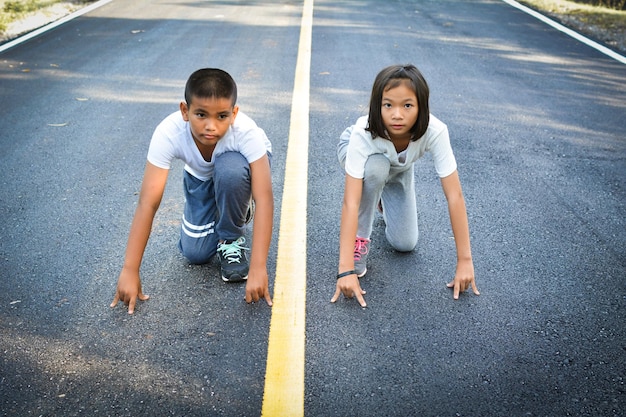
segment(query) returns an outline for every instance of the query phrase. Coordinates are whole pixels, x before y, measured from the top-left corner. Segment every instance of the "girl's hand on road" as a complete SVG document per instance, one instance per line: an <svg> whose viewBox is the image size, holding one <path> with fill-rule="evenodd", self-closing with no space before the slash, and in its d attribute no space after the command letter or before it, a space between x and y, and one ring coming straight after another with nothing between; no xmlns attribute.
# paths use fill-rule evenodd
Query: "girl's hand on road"
<svg viewBox="0 0 626 417"><path fill-rule="evenodd" d="M367 292L361 288L359 280L356 274L353 274L348 276L341 278L337 280L336 291L334 295L331 300L332 303L336 302L342 293L346 298L351 298L356 297L362 308L367 306L363 296Z"/></svg>
<svg viewBox="0 0 626 417"><path fill-rule="evenodd" d="M477 287L474 275L474 270L472 260L469 261L460 261L458 262L455 276L453 280L447 284L447 288L453 288L453 297L455 300L459 298L459 294L466 291L471 287L475 295L481 295Z"/></svg>

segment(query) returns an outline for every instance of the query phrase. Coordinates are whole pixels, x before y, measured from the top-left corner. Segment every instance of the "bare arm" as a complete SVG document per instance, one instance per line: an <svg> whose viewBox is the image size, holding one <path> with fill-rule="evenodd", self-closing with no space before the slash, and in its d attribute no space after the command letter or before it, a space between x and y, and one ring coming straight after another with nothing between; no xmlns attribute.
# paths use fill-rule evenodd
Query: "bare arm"
<svg viewBox="0 0 626 417"><path fill-rule="evenodd" d="M442 187L447 200L451 225L455 241L457 256L457 265L454 280L446 285L450 288L453 288L453 298L458 299L460 292L464 292L471 286L473 291L476 295L480 294L477 288L474 275L474 270L470 242L469 227L465 203L457 170L450 175L441 179Z"/></svg>
<svg viewBox="0 0 626 417"><path fill-rule="evenodd" d="M120 300L129 306L128 313L133 314L137 298L144 301L150 297L142 293L140 276L139 272L143 256L151 231L154 218L161 201L167 180L168 170L159 168L148 162L146 166L138 203L132 223L128 239L124 264L119 277L115 297L110 307L114 307Z"/></svg>
<svg viewBox="0 0 626 417"><path fill-rule="evenodd" d="M361 198L363 181L346 174L340 229L340 248L338 273L354 270L354 246L358 225L358 212ZM361 289L357 274L353 274L341 278L337 280L336 291L330 302L336 302L342 292L347 299L355 296L362 307L366 307L366 303L363 296L366 292Z"/></svg>
<svg viewBox="0 0 626 417"><path fill-rule="evenodd" d="M272 236L274 203L269 160L266 155L250 164L251 177L252 197L255 203L255 215L253 225L253 234L249 274L247 282L245 299L248 303L257 301L263 298L271 306L272 302L269 290L267 267L267 259Z"/></svg>

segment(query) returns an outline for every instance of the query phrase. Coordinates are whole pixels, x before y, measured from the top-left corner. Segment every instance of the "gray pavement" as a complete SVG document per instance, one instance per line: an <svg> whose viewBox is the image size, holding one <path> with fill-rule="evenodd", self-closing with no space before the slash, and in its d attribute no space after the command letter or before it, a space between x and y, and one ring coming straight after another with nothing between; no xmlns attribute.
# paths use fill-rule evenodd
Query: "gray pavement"
<svg viewBox="0 0 626 417"><path fill-rule="evenodd" d="M499 1L333 1L315 0L313 27L308 202L305 416L623 416L625 371L626 181L626 67ZM180 165L173 169L142 267L144 291L152 296L130 317L121 306L109 308L121 264L152 130L161 119L177 108L187 74L202 66L226 68L239 83L241 108L263 127L274 144L273 175L277 209L280 205L302 3L283 1L115 1L0 55L1 136L0 227L0 405L1 415L92 416L173 415L259 416L261 412L271 307L243 302L243 286L220 282L217 265L189 266L176 249L182 199ZM369 90L378 69L397 62L415 62L431 84L431 112L448 124L468 207L479 297L467 293L455 302L445 284L454 274L455 254L443 195L429 158L415 166L421 239L414 254L397 254L386 244L382 219L377 220L368 274L362 281L369 308L361 309L353 299L329 304L334 288L343 179L333 152L339 133L366 111ZM278 208L269 264L273 276L280 219Z"/></svg>

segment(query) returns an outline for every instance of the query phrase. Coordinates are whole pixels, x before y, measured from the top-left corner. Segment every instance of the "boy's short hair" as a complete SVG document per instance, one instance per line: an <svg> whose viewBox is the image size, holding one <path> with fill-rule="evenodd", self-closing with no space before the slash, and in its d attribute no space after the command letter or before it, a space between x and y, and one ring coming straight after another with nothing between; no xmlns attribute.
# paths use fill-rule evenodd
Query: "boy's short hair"
<svg viewBox="0 0 626 417"><path fill-rule="evenodd" d="M231 100L233 107L236 103L237 97L237 87L233 78L226 72L220 69L212 68L204 68L196 71L190 75L187 81L185 89L185 100L188 106L190 105L193 97L200 98L226 98Z"/></svg>
<svg viewBox="0 0 626 417"><path fill-rule="evenodd" d="M374 137L388 138L382 117L382 97L384 92L396 87L404 81L408 81L409 86L415 93L418 106L418 116L415 124L411 129L412 136L411 140L416 141L424 135L428 127L430 114L429 107L429 88L425 79L419 70L412 64L405 65L395 65L385 68L379 72L373 84L369 107L369 117L367 129Z"/></svg>

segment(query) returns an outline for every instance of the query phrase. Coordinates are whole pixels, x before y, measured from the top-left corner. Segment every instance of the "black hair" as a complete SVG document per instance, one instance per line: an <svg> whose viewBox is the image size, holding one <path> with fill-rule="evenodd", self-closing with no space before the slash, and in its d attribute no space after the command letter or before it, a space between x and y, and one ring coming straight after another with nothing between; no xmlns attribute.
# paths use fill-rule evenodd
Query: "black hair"
<svg viewBox="0 0 626 417"><path fill-rule="evenodd" d="M191 74L187 81L185 88L185 100L188 106L190 105L193 97L200 98L226 98L231 100L233 107L237 99L237 87L233 78L226 72L220 69L210 68L205 68L198 70Z"/></svg>
<svg viewBox="0 0 626 417"><path fill-rule="evenodd" d="M396 87L403 82L408 82L409 86L415 93L418 106L418 116L415 124L411 129L412 136L411 140L416 141L424 135L428 127L430 114L429 107L429 88L425 79L419 70L412 64L405 65L395 65L387 67L380 71L376 77L373 86L369 106L369 119L367 129L374 137L388 138L382 117L382 97L384 92Z"/></svg>

